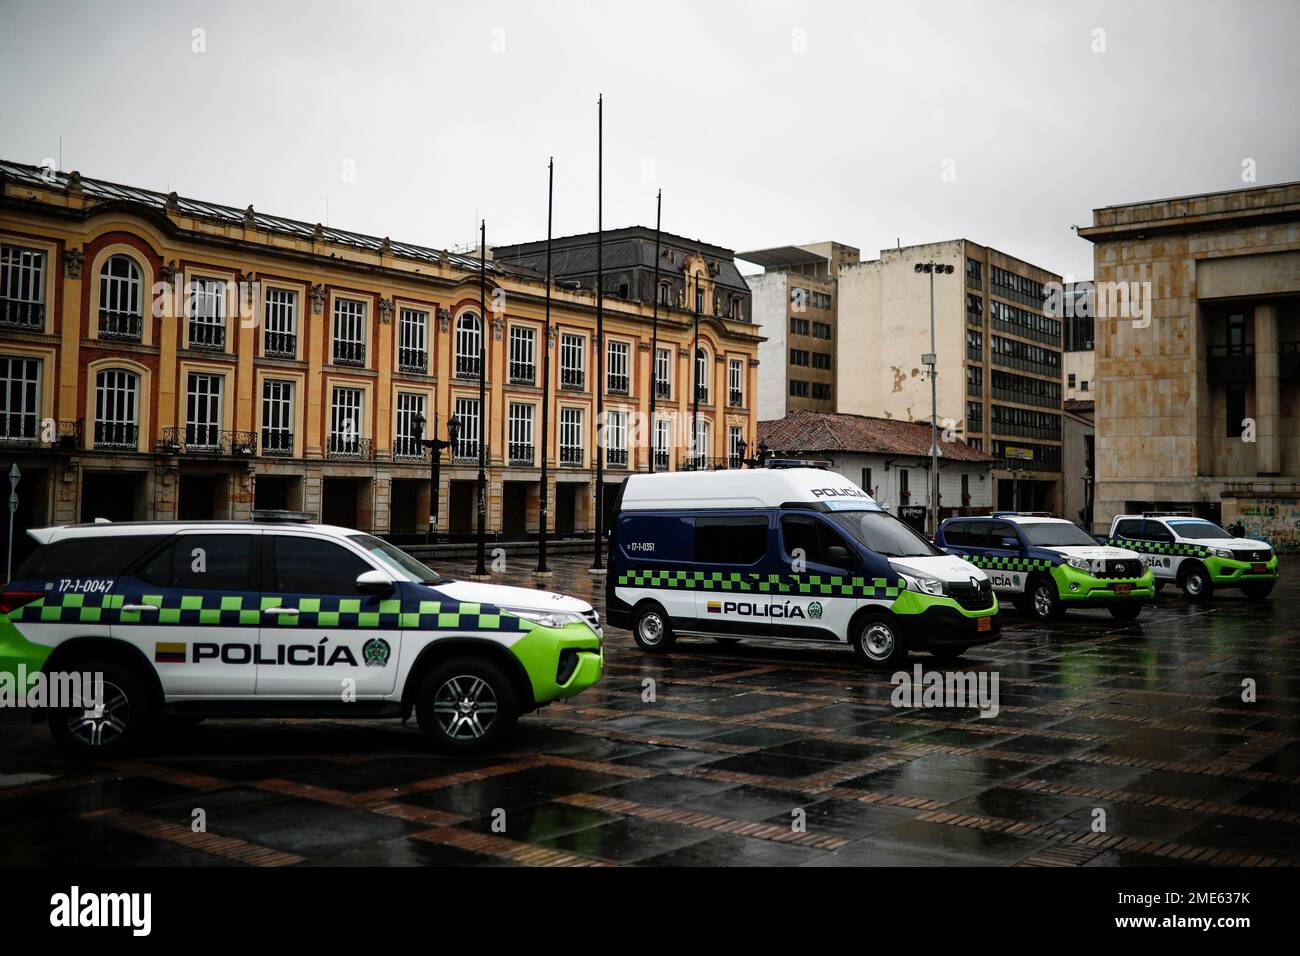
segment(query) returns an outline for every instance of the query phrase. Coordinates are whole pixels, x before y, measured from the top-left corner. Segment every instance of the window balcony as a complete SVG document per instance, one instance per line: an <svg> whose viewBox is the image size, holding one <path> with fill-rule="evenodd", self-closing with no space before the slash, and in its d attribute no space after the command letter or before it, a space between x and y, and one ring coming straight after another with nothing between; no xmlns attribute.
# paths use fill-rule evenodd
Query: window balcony
<svg viewBox="0 0 1300 956"><path fill-rule="evenodd" d="M44 307L42 303L7 300L0 300L0 328L33 331L41 331L44 327Z"/></svg>
<svg viewBox="0 0 1300 956"><path fill-rule="evenodd" d="M510 384L519 385L534 385L536 381L536 366L532 363L511 361L509 371L509 378Z"/></svg>
<svg viewBox="0 0 1300 956"><path fill-rule="evenodd" d="M656 399L671 399L671 385L670 381L660 380L656 384L655 389Z"/></svg>
<svg viewBox="0 0 1300 956"><path fill-rule="evenodd" d="M583 391L585 388L585 375L581 369L565 368L561 366L560 375L560 389L572 391Z"/></svg>
<svg viewBox="0 0 1300 956"><path fill-rule="evenodd" d="M479 379L481 363L478 355L457 355L455 366L455 377L461 379Z"/></svg>
<svg viewBox="0 0 1300 956"><path fill-rule="evenodd" d="M656 450L654 453L654 463L656 471L665 471L669 469L670 465L670 454L665 450Z"/></svg>
<svg viewBox="0 0 1300 956"><path fill-rule="evenodd" d="M297 353L296 349L297 339L294 333L266 331L264 339L264 353L266 357L294 359Z"/></svg>
<svg viewBox="0 0 1300 956"><path fill-rule="evenodd" d="M741 391L737 389L731 389L728 394L728 405L732 407L741 407L743 403L743 395Z"/></svg>
<svg viewBox="0 0 1300 956"><path fill-rule="evenodd" d="M606 466L613 469L626 469L628 466L628 449L606 448Z"/></svg>
<svg viewBox="0 0 1300 956"><path fill-rule="evenodd" d="M191 321L189 325L189 348L213 351L225 351L225 326L221 325Z"/></svg>
<svg viewBox="0 0 1300 956"><path fill-rule="evenodd" d="M611 374L607 376L607 392L611 394L628 395L630 384L628 375Z"/></svg>
<svg viewBox="0 0 1300 956"><path fill-rule="evenodd" d="M583 459L583 451L581 446L571 446L561 445L559 455L559 463L561 467L574 468L578 468L582 467Z"/></svg>
<svg viewBox="0 0 1300 956"><path fill-rule="evenodd" d="M155 453L170 455L208 455L218 457L254 457L257 453L257 436L256 432L221 430L215 426L190 424L182 428L164 427L162 436L155 444Z"/></svg>
<svg viewBox="0 0 1300 956"><path fill-rule="evenodd" d="M399 348L398 366L399 371L420 374L426 374L428 367L428 356L426 350L409 348Z"/></svg>
<svg viewBox="0 0 1300 956"><path fill-rule="evenodd" d="M28 415L0 415L0 445L21 446L31 448L47 448L74 451L81 447L82 420L54 420L52 433L46 431L44 421L34 414Z"/></svg>
<svg viewBox="0 0 1300 956"><path fill-rule="evenodd" d="M294 436L292 431L263 429L261 443L262 455L266 457L292 457L294 453Z"/></svg>
<svg viewBox="0 0 1300 956"><path fill-rule="evenodd" d="M333 346L333 363L340 366L359 367L365 367L365 348L364 343L335 340Z"/></svg>
<svg viewBox="0 0 1300 956"><path fill-rule="evenodd" d="M142 316L136 313L112 311L101 309L99 317L98 333L99 339L115 341L129 341L138 342L142 340L143 321Z"/></svg>
<svg viewBox="0 0 1300 956"><path fill-rule="evenodd" d="M139 428L135 424L112 422L96 422L94 428L94 448L98 450L136 450L138 446Z"/></svg>
<svg viewBox="0 0 1300 956"><path fill-rule="evenodd" d="M455 463L466 464L476 464L479 459L479 444L475 441L463 441L457 443L453 450L452 458Z"/></svg>
<svg viewBox="0 0 1300 956"><path fill-rule="evenodd" d="M534 446L530 443L509 442L508 456L509 464L515 466L533 466L535 459Z"/></svg>
<svg viewBox="0 0 1300 956"><path fill-rule="evenodd" d="M326 457L330 459L368 461L373 459L373 444L371 439L365 439L343 434L331 434L328 439L326 451Z"/></svg>

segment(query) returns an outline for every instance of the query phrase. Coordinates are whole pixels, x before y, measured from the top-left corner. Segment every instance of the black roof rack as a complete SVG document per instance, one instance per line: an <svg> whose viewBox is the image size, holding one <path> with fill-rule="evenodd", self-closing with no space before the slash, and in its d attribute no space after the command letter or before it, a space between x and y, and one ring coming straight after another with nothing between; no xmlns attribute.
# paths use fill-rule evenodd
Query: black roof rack
<svg viewBox="0 0 1300 956"><path fill-rule="evenodd" d="M253 522L274 523L290 523L305 524L314 520L314 516L303 512L297 512L280 509L253 510L252 517Z"/></svg>

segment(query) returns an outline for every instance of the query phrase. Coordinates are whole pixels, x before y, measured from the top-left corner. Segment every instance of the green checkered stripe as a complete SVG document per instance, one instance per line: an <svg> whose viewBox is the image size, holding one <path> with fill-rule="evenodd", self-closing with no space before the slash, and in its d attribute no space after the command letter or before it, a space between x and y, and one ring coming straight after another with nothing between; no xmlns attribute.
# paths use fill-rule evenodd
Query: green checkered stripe
<svg viewBox="0 0 1300 956"><path fill-rule="evenodd" d="M617 585L623 587L669 589L718 592L806 595L863 598L897 598L904 588L901 580L809 574L771 574L634 569L618 575Z"/></svg>
<svg viewBox="0 0 1300 956"><path fill-rule="evenodd" d="M1164 542L1142 541L1120 538L1112 538L1107 541L1112 546L1124 548L1141 553L1149 553L1176 556L1207 557L1210 553L1208 548L1201 546L1177 542Z"/></svg>
<svg viewBox="0 0 1300 956"><path fill-rule="evenodd" d="M467 631L530 631L532 624L490 605L442 600L401 601L395 598L376 601L326 596L290 598L246 594L222 595L144 594L128 603L123 595L49 594L9 615L22 622L41 622L195 626L367 629L371 628ZM298 607L299 615L263 616L263 610L279 606ZM125 603L154 605L157 612L122 610Z"/></svg>
<svg viewBox="0 0 1300 956"><path fill-rule="evenodd" d="M1041 570L1050 571L1054 566L1054 562L1043 559L1034 559L1005 556L963 554L961 557L983 569L1001 570L1026 573Z"/></svg>

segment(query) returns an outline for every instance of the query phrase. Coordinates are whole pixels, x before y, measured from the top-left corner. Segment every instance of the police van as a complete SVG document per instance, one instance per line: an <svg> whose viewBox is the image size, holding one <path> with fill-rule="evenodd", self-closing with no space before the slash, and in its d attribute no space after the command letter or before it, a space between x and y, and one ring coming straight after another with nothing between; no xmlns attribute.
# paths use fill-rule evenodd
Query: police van
<svg viewBox="0 0 1300 956"><path fill-rule="evenodd" d="M994 512L990 517L955 517L943 521L936 536L936 545L988 572L996 592L1042 621L1059 619L1069 608L1104 607L1118 620L1132 620L1140 614L1142 607L1154 597L1154 580L1136 552L1120 547L1100 545L1092 536L1072 522L1040 513Z"/></svg>
<svg viewBox="0 0 1300 956"><path fill-rule="evenodd" d="M394 546L368 534L322 524L271 522L100 523L29 531L40 545L0 594L0 670L14 674L103 673L102 690L88 706L50 710L47 715L55 741L76 756L107 757L130 747L161 719L242 716L416 717L430 743L447 752L488 750L507 736L521 713L582 691L602 677L603 659L600 619L590 604L566 595L445 578Z"/></svg>
<svg viewBox="0 0 1300 956"><path fill-rule="evenodd" d="M894 666L914 647L944 658L956 657L971 646L996 640L1000 627L999 608L986 573L940 551L843 476L818 468L795 467L630 476L618 492L611 532L606 614L610 622L630 629L643 651L665 652L680 635L711 637L720 641L775 639L850 644L861 659L871 665Z"/></svg>
<svg viewBox="0 0 1300 956"><path fill-rule="evenodd" d="M1217 587L1239 587L1249 599L1262 599L1268 596L1279 577L1279 560L1268 543L1259 540L1236 537L1212 522L1184 513L1149 512L1139 515L1121 515L1113 518L1109 542L1138 552L1154 573L1157 588L1174 582L1189 600L1209 599Z"/></svg>

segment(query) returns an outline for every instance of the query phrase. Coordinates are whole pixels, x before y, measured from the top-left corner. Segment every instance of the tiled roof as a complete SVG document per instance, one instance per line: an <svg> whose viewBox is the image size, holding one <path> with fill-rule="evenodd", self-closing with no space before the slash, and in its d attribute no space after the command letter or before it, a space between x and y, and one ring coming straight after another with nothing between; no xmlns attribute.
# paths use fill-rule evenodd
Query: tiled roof
<svg viewBox="0 0 1300 956"><path fill-rule="evenodd" d="M930 447L930 425L926 424L857 415L808 411L796 411L779 420L759 421L758 436L776 455L840 452L872 454L928 456ZM992 462L991 456L959 440L941 443L942 457L955 461Z"/></svg>
<svg viewBox="0 0 1300 956"><path fill-rule="evenodd" d="M1077 414L1093 414L1095 410L1095 404L1094 400L1068 399L1063 402L1063 407L1065 411Z"/></svg>

